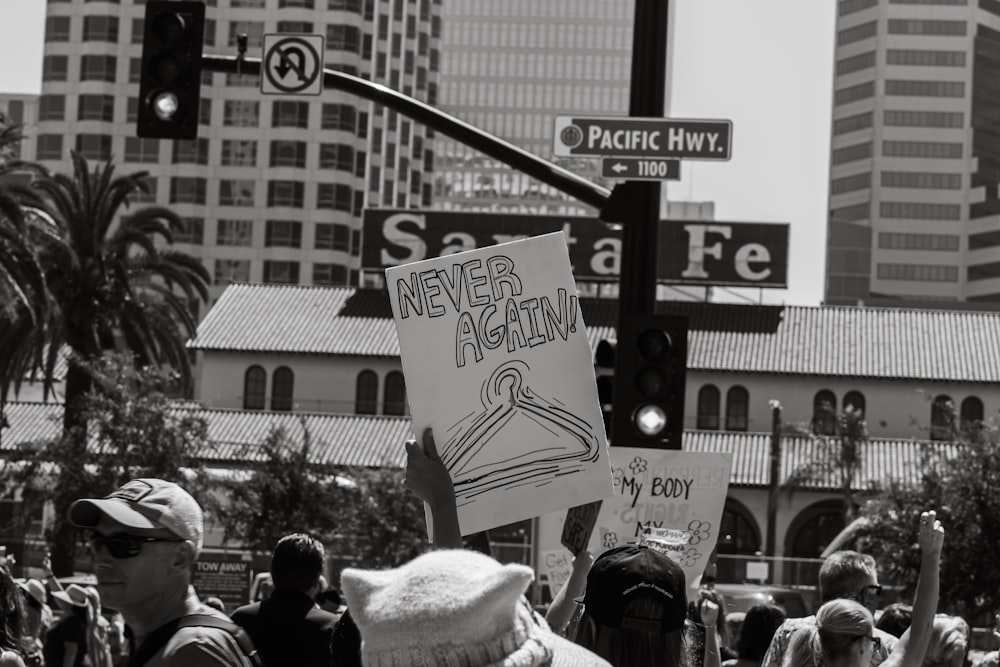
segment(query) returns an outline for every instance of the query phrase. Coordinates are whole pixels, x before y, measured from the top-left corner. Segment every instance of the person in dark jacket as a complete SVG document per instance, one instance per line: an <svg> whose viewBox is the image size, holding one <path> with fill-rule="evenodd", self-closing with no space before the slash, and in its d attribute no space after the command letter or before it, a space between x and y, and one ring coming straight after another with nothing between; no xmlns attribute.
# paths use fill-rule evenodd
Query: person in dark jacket
<svg viewBox="0 0 1000 667"><path fill-rule="evenodd" d="M324 568L325 550L319 541L305 534L293 534L280 538L272 555L271 572L274 589L267 600L246 605L235 610L230 618L245 629L252 639L266 667L278 667L284 665L328 667L332 664L332 640L338 616L320 609L313 600L321 585L320 578Z"/></svg>

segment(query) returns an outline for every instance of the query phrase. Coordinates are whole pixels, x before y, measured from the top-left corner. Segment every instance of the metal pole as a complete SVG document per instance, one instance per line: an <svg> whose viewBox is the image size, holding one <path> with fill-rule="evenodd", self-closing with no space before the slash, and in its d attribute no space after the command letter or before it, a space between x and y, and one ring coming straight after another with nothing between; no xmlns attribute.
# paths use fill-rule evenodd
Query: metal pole
<svg viewBox="0 0 1000 667"><path fill-rule="evenodd" d="M772 425L770 447L770 462L768 486L767 527L766 529L765 554L769 557L774 557L776 549L776 533L777 501L780 479L781 439L780 435L782 406L779 401L773 399L770 403L772 411Z"/></svg>
<svg viewBox="0 0 1000 667"><path fill-rule="evenodd" d="M467 145L599 210L604 208L610 195L608 190L548 161L536 156L431 106L379 84L354 76L324 68L324 87L339 90L383 105ZM202 69L213 72L261 75L261 59L234 56L203 55Z"/></svg>

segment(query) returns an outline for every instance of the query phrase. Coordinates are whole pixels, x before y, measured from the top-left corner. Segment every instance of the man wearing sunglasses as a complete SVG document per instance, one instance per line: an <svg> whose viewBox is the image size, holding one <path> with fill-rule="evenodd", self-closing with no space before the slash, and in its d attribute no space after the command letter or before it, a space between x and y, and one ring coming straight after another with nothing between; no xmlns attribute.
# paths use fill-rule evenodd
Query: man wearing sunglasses
<svg viewBox="0 0 1000 667"><path fill-rule="evenodd" d="M194 498L176 484L157 479L137 479L129 482L105 498L76 500L70 507L69 519L75 525L89 530L99 591L105 604L120 611L136 635L137 659L129 665L152 667L250 667L251 663L234 635L226 629L196 625L184 628L183 618L197 615L229 623L226 616L200 602L191 584L192 568L202 546L203 536L202 510Z"/></svg>
<svg viewBox="0 0 1000 667"><path fill-rule="evenodd" d="M822 604L837 599L850 599L860 603L873 613L877 607L882 588L878 583L876 564L872 556L846 550L833 553L824 560L819 573L819 590ZM796 630L816 624L816 616L802 618L792 618L785 621L775 633L761 667L781 667L792 635ZM871 667L876 667L886 660L898 641L896 637L875 627L873 637L873 646L871 656Z"/></svg>

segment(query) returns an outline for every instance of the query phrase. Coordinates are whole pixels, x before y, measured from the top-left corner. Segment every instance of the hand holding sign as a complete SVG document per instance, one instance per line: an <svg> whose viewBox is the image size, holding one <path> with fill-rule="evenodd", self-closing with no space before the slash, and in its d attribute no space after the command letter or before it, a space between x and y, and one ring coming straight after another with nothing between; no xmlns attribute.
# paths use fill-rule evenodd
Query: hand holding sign
<svg viewBox="0 0 1000 667"><path fill-rule="evenodd" d="M404 485L416 496L425 503L428 509L429 532L435 545L441 548L463 548L463 543L458 524L456 500L452 480L437 451L432 432L428 427L423 434L423 447L414 440L407 440L404 445L407 457Z"/></svg>

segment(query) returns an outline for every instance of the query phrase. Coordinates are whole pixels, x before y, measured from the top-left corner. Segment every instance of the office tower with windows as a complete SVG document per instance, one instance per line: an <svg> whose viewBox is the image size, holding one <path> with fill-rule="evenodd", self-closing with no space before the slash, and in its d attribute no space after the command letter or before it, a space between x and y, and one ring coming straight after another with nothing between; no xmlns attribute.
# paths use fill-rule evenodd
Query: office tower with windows
<svg viewBox="0 0 1000 667"><path fill-rule="evenodd" d="M994 308L1000 300L1000 2L985 0L839 0L836 33L825 298L828 304L856 304Z"/></svg>
<svg viewBox="0 0 1000 667"><path fill-rule="evenodd" d="M417 206L430 201L430 167L433 161L428 131L393 112L333 89L315 97L262 96L257 76L204 72L201 90L199 138L190 142L136 138L144 0L48 0L42 90L32 134L38 160L55 171L69 171L69 150L75 149L92 161L113 157L120 172L148 171L151 194L139 203L167 205L187 220L187 227L177 238L177 248L201 257L213 278L213 298L232 280L331 285L357 284L361 211L365 205ZM238 34L248 34L248 56L260 56L264 33L317 33L325 36L325 66L371 79L432 103L435 95L441 0L207 0L205 52L235 55Z"/></svg>

